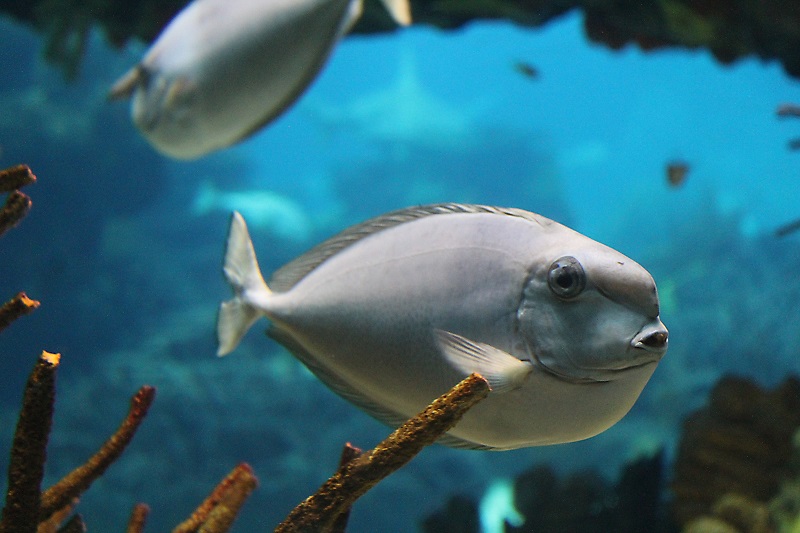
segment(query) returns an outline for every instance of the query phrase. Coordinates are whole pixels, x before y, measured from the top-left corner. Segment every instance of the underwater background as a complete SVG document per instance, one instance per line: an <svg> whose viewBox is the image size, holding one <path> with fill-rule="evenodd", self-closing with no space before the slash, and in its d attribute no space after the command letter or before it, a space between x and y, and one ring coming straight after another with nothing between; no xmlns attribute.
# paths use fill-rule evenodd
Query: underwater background
<svg viewBox="0 0 800 533"><path fill-rule="evenodd" d="M7 295L22 289L43 304L32 316L20 320L0 337L0 458L7 455L25 376L41 349L64 354L45 486L84 461L119 423L132 393L144 382L159 389L155 405L127 453L83 496L79 509L93 531L121 531L135 502L150 504L149 530L164 531L181 521L237 462L248 461L261 479L233 531L268 530L335 471L343 442L372 448L389 430L331 392L280 346L253 330L232 357L215 358L214 324L218 303L230 295L220 271L230 211L238 208L247 219L263 271L268 274L323 239L370 216L421 202L468 202L519 207L553 218L635 259L652 273L659 287L662 319L670 331L670 349L632 411L608 431L584 442L498 453L459 451L433 445L355 504L348 532L411 531L455 493L479 499L490 489L535 464L547 464L560 474L592 467L613 479L624 462L665 448L667 462L673 460L683 418L703 404L717 378L731 371L769 387L800 370L800 234L776 238L775 228L800 216L800 154L786 147L800 132L800 123L776 118L776 105L798 99L798 85L777 64L748 59L723 67L704 51L666 50L644 53L630 46L617 51L587 43L579 14L571 14L535 31L500 22L480 22L449 32L418 25L385 35L346 37L309 91L280 120L242 144L191 163L170 160L153 151L130 124L128 105L105 100L110 84L142 55L145 43L113 50L98 32L91 34L78 76L72 81L42 59L42 37L9 20L0 20L0 168L27 162L40 179L29 191L35 205L27 220L0 243L0 270ZM671 187L664 169L674 161L689 166L685 184ZM520 72L520 65L535 65L535 76Z"/></svg>

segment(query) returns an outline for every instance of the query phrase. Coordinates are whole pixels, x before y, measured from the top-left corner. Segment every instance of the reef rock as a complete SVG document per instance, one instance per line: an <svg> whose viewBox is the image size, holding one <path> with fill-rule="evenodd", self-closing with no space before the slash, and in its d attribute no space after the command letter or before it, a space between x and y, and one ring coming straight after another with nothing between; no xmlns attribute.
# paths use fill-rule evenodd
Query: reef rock
<svg viewBox="0 0 800 533"><path fill-rule="evenodd" d="M495 0L478 1L450 0L411 0L414 21L444 28L454 28L476 19L506 19L525 26L540 26L572 10L581 10L584 16L586 32L590 39L616 49L633 42L645 51L666 47L707 48L720 62L727 63L752 55L768 60L778 60L790 75L800 78L800 4L792 0L619 0L612 2L599 2L595 0ZM88 29L95 24L101 26L111 42L120 45L135 36L149 43L174 15L188 2L184 0L130 0L123 2L96 0L77 0L66 2L39 0L28 2L0 0L0 9L18 19L34 24L48 35L47 55L74 71L83 49ZM390 31L396 27L378 3L368 1L356 32Z"/></svg>
<svg viewBox="0 0 800 533"><path fill-rule="evenodd" d="M674 518L684 526L696 517L715 514L713 508L725 494L734 493L739 497L765 503L776 495L782 482L792 475L791 461L793 456L792 435L800 423L800 380L790 377L773 390L764 390L752 382L743 378L728 376L722 378L713 389L708 405L689 416L685 421L677 455L672 486L674 497L672 508Z"/></svg>
<svg viewBox="0 0 800 533"><path fill-rule="evenodd" d="M612 484L593 469L571 473L561 479L549 465L537 465L521 473L513 482L513 504L520 518L519 526L505 522L504 529L507 533L560 533L566 531L579 531L583 533L638 533L644 531L651 533L670 533L677 530L670 520L663 505L662 492L664 471L664 453L659 452L651 456L642 457L625 465L616 484ZM462 496L452 498L445 508L430 515L422 525L423 531L470 533L477 530L477 505Z"/></svg>

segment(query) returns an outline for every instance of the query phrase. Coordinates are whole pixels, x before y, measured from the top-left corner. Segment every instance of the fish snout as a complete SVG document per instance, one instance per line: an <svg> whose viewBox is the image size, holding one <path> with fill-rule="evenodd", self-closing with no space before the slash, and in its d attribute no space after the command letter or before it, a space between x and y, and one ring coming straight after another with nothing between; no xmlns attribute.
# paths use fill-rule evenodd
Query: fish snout
<svg viewBox="0 0 800 533"><path fill-rule="evenodd" d="M658 356L659 358L666 352L668 344L668 331L662 322L658 318L655 322L647 325L632 339L631 344L633 348L642 350Z"/></svg>

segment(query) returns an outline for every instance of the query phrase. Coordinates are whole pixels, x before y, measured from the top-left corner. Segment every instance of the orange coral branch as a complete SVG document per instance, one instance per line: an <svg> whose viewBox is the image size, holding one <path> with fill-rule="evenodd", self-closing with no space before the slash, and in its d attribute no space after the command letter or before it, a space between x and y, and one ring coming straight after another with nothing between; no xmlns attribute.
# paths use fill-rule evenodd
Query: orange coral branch
<svg viewBox="0 0 800 533"><path fill-rule="evenodd" d="M40 519L45 520L53 513L68 503L87 489L120 455L133 437L140 424L146 415L155 395L155 388L148 386L144 386L131 398L131 406L127 416L118 429L86 463L72 471L42 494L40 514Z"/></svg>
<svg viewBox="0 0 800 533"><path fill-rule="evenodd" d="M402 425L372 450L364 453L341 467L316 493L297 506L274 531L282 533L315 531L329 533L336 519L360 497L381 480L407 463L426 446L433 443L456 424L471 407L488 395L490 388L485 379L476 373L463 380L447 393L437 399L419 414Z"/></svg>
<svg viewBox="0 0 800 533"><path fill-rule="evenodd" d="M47 520L39 523L37 530L37 533L57 533L61 525L73 511L77 505L79 500L76 498L66 506L56 512Z"/></svg>
<svg viewBox="0 0 800 533"><path fill-rule="evenodd" d="M86 526L80 514L76 514L67 522L59 529L57 533L85 533L87 530Z"/></svg>
<svg viewBox="0 0 800 533"><path fill-rule="evenodd" d="M0 171L0 193L10 192L21 188L25 186L36 182L36 177L27 165L22 164L5 169Z"/></svg>
<svg viewBox="0 0 800 533"><path fill-rule="evenodd" d="M19 317L32 313L35 309L39 307L40 302L29 298L24 292L20 292L0 308L0 332L4 329Z"/></svg>
<svg viewBox="0 0 800 533"><path fill-rule="evenodd" d="M8 489L4 507L0 516L0 533L35 533L39 522L38 511L41 499L40 488L46 456L46 447L51 426L55 393L55 377L61 355L43 351L30 375L24 391L22 407L17 424L11 451L8 478Z"/></svg>
<svg viewBox="0 0 800 533"><path fill-rule="evenodd" d="M340 469L363 454L364 451L348 442L344 446L341 454L339 467ZM345 533L349 518L351 509L348 506L335 520L331 527L331 533Z"/></svg>
<svg viewBox="0 0 800 533"><path fill-rule="evenodd" d="M143 503L138 503L134 507L125 533L142 533L144 530L145 522L150 510L149 506Z"/></svg>
<svg viewBox="0 0 800 533"><path fill-rule="evenodd" d="M234 468L215 488L188 519L175 528L172 533L194 533L200 531L207 533L221 533L227 531L233 522L241 506L257 485L257 479L248 463L241 463Z"/></svg>
<svg viewBox="0 0 800 533"><path fill-rule="evenodd" d="M15 190L8 195L4 206L0 212L0 236L18 224L27 214L32 204L31 199L25 194Z"/></svg>

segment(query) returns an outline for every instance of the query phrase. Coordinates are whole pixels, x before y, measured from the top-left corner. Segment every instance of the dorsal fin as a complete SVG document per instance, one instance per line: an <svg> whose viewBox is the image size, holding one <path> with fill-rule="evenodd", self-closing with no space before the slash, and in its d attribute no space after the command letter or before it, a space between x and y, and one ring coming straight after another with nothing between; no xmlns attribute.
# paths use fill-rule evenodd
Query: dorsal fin
<svg viewBox="0 0 800 533"><path fill-rule="evenodd" d="M284 292L289 290L302 279L326 260L351 245L366 237L387 229L418 219L435 215L460 214L472 213L479 214L494 214L519 217L541 224L549 221L545 218L522 209L497 207L472 204L442 203L407 208L395 211L373 218L349 228L316 246L304 254L280 268L273 275L268 284L273 291Z"/></svg>

